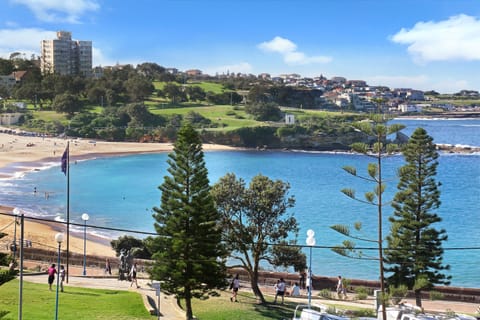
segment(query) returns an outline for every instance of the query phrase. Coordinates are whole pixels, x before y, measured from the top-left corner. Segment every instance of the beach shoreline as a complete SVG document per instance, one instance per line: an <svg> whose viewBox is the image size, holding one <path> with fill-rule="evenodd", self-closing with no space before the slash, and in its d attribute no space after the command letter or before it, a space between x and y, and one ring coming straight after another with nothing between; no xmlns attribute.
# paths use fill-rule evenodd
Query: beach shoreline
<svg viewBox="0 0 480 320"><path fill-rule="evenodd" d="M103 157L111 157L135 154L172 152L173 148L173 143L149 143L96 141L80 139L67 139L51 137L34 137L14 134L0 133L0 179L11 179L19 176L27 172L39 170L55 165L60 166L62 156L69 141L70 162L93 159ZM57 232L66 232L64 225L54 221L33 220L25 216L25 240L31 241L33 245L40 244L53 247L57 246L53 238ZM2 206L0 201L0 227L7 236L0 240L4 244L9 241L13 242L15 232L17 241L19 241L20 227L15 229L13 207ZM86 247L88 255L109 256L114 257L115 253L110 244L111 239L88 234ZM83 235L70 230L70 252L83 253ZM238 150L238 148L213 144L203 144L203 151L217 151Z"/></svg>

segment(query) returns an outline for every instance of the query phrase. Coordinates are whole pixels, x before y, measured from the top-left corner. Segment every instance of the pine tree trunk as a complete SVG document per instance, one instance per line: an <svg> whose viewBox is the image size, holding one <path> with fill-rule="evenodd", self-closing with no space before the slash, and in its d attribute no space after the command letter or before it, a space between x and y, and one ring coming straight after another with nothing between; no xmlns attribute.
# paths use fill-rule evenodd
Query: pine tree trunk
<svg viewBox="0 0 480 320"><path fill-rule="evenodd" d="M191 302L191 297L190 290L187 288L185 288L185 302L186 316L186 320L192 320L193 318L193 314Z"/></svg>
<svg viewBox="0 0 480 320"><path fill-rule="evenodd" d="M416 306L420 307L420 308L422 307L422 303L421 290L416 290L414 291L415 295Z"/></svg>

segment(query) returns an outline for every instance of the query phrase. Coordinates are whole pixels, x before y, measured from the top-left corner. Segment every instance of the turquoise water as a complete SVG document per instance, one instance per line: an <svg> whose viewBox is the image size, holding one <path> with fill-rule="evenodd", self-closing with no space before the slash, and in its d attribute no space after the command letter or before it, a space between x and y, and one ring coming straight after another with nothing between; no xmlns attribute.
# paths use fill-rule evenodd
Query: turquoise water
<svg viewBox="0 0 480 320"><path fill-rule="evenodd" d="M296 205L292 211L300 224L299 243L305 244L306 230L314 229L317 247L338 245L344 238L329 228L332 224L362 221L366 237L375 238L377 221L376 208L355 202L339 192L342 188L349 187L356 189L359 196L373 187L341 170L344 165L356 166L362 174L370 160L363 156L346 154L292 152L223 151L205 153L211 184L228 172L232 172L248 181L254 176L261 173L271 178L289 182L291 186L290 194L296 197ZM152 207L160 205L160 192L158 188L167 172L167 154L150 154L108 158L102 158L71 164L70 213L72 221L81 223L80 215L86 211L90 216L89 224L142 231L153 232ZM480 287L480 250L456 250L456 248L480 247L480 215L479 211L480 195L480 155L441 154L437 180L442 182L441 193L442 204L437 213L444 219L437 227L446 229L449 237L445 245L445 262L451 265L452 285L468 287ZM66 179L58 166L46 170L30 173L19 179L0 181L3 192L0 196L0 203L13 206L19 206L31 214L60 218L64 218L66 195L65 185ZM378 264L373 261L351 260L337 255L326 248L314 248L312 269L315 274L333 276L340 274L352 278L376 279ZM438 121L418 122L408 120L406 131L413 131L413 126L424 125L437 142L436 134L445 137L443 143L480 146L479 130L480 120L449 120L441 126ZM384 166L384 177L387 181L386 201L391 199L396 190L396 169L404 163L401 155L385 159ZM387 205L384 212L384 232L388 232L389 225L387 217L392 213ZM463 132L467 132L462 143L447 139L460 136ZM47 200L43 195L44 191L51 192ZM360 246L371 247L368 243L359 243ZM365 253L375 255L376 251L365 251ZM37 195L32 194L35 186L38 190ZM107 234L114 237L119 234Z"/></svg>

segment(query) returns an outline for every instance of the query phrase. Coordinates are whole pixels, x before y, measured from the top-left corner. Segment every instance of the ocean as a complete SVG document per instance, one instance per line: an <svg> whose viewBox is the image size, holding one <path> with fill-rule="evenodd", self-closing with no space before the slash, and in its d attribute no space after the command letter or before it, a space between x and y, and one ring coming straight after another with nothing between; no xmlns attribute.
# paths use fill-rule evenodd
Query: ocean
<svg viewBox="0 0 480 320"><path fill-rule="evenodd" d="M365 173L367 165L372 160L364 156L344 153L288 151L218 151L204 153L211 185L227 173L232 172L247 181L258 174L288 182L291 187L289 195L295 196L296 206L288 212L294 214L299 224L298 243L304 245L308 228L314 230L317 247L312 250L312 270L314 274L328 276L342 275L347 278L356 278L376 280L378 276L378 265L377 261L353 260L334 254L328 247L340 244L346 238L329 228L335 224L352 224L357 221L363 222L363 237L376 239L377 213L376 208L354 201L339 191L346 187L355 189L359 195L372 190L373 186L346 173L341 167L348 165L357 167L359 173ZM152 213L152 208L160 205L160 192L158 188L167 172L167 153L122 156L94 159L70 164L70 217L72 222L82 223L81 216L85 211L91 217L87 224L154 233ZM444 220L434 227L446 229L449 238L444 244L444 262L452 267L447 273L452 276L452 286L480 288L480 165L480 154L441 153L436 180L443 184L440 188L442 205L437 212ZM66 193L66 180L58 164L45 170L31 172L15 179L0 180L0 204L22 208L27 215L43 216L60 220L65 219ZM480 147L480 119L415 119L395 120L406 125L404 132L409 135L419 126L424 127L436 143ZM384 201L391 200L396 191L396 170L404 163L401 155L385 158L383 172L387 186ZM389 228L388 216L392 213L391 207L385 206L383 222L384 234L388 234ZM90 232L109 237L115 237L123 233L90 230ZM375 250L364 250L365 255L376 256ZM360 247L373 247L368 243L356 242ZM130 234L139 238L145 235Z"/></svg>

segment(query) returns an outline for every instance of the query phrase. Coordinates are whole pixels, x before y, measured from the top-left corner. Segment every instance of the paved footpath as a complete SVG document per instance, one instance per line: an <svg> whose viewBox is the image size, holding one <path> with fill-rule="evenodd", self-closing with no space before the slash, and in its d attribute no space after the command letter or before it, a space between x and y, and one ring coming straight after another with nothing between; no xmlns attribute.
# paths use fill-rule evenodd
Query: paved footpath
<svg viewBox="0 0 480 320"><path fill-rule="evenodd" d="M158 302L158 298L156 295L156 290L151 287L151 281L143 279L137 279L139 287L140 288L130 287L130 281L120 281L115 278L109 277L95 277L69 276L69 283L64 284L66 290L68 290L68 286L74 286L92 288L97 288L115 290L129 290L137 292L142 295L143 300L146 307L152 314L157 314L156 306ZM163 291L160 295L160 319L165 320L170 320L185 319L185 314L181 308L177 305L177 301L174 296L164 294ZM24 275L24 281L46 284L47 282L47 274L37 274L35 275Z"/></svg>

